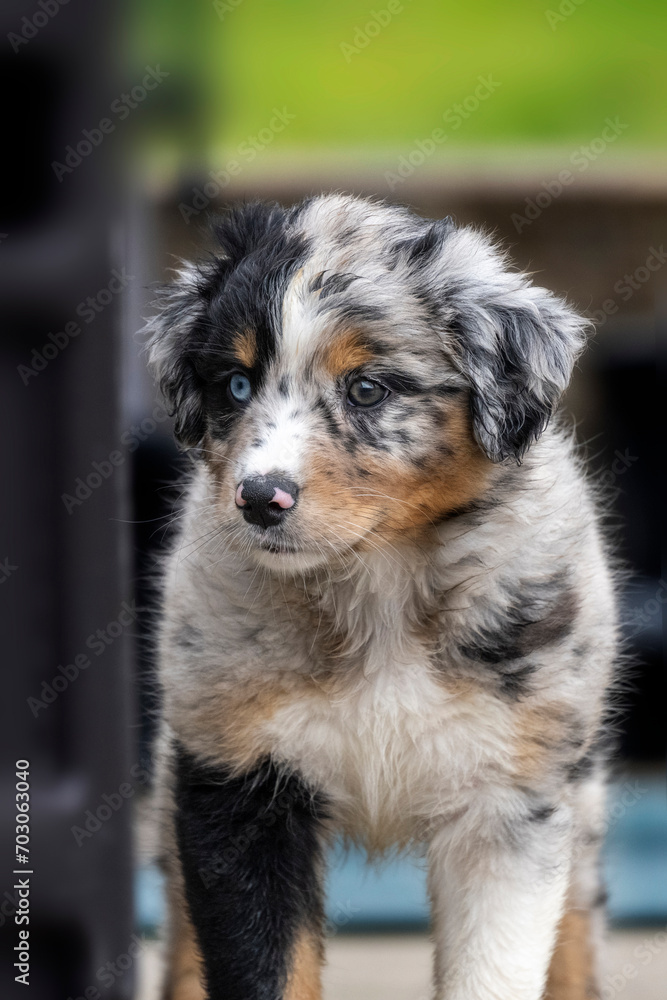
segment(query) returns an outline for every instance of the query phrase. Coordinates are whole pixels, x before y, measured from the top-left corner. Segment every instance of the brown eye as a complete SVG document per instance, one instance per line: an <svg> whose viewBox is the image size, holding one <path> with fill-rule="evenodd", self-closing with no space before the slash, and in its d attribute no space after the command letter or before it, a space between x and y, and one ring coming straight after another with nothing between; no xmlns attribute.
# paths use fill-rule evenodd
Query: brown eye
<svg viewBox="0 0 667 1000"><path fill-rule="evenodd" d="M350 405L364 407L370 407L376 405L384 400L389 395L389 390L383 385L370 379L364 378L358 378L350 384L348 389L347 400Z"/></svg>

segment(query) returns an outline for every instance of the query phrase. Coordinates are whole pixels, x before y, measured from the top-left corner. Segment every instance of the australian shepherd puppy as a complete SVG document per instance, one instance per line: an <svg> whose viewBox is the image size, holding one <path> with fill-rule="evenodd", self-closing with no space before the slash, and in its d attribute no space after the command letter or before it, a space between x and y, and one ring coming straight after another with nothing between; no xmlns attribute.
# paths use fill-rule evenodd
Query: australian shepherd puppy
<svg viewBox="0 0 667 1000"><path fill-rule="evenodd" d="M597 856L603 822L606 710L617 640L614 588L592 495L573 452L572 436L550 422L584 341L586 323L564 302L515 271L485 235L446 220L426 221L399 207L332 194L289 208L254 203L233 211L216 225L218 253L180 271L151 323L150 365L175 414L177 437L195 456L177 542L166 562L160 643L164 711L161 779L170 903L170 967L165 995L172 1000L317 1000L324 949L322 884L327 846L338 836L366 845L371 855L396 848L420 851L428 863L434 947L433 996L439 1000L579 1000L596 995L595 940L601 900Z"/></svg>

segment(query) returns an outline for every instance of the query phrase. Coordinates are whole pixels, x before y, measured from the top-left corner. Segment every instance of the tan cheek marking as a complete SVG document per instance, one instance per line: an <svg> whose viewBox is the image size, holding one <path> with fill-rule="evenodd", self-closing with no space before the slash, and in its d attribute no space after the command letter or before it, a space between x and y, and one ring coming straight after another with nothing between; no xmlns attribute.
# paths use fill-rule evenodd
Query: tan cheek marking
<svg viewBox="0 0 667 1000"><path fill-rule="evenodd" d="M474 442L465 410L460 404L451 405L443 411L442 443L448 450L447 455L437 456L425 469L417 469L383 454L379 456L360 450L358 456L349 456L332 442L330 447L318 449L311 457L307 486L308 498L321 516L326 515L329 528L340 533L361 534L371 529L379 536L390 538L427 530L450 511L483 495L488 486L494 466ZM370 538L367 543L359 539L358 548L375 547L377 540ZM360 464L371 474L361 479L355 470ZM301 517L308 517L305 508Z"/></svg>
<svg viewBox="0 0 667 1000"><path fill-rule="evenodd" d="M232 344L232 348L235 355L239 362L248 369L251 369L255 364L257 360L257 344L255 332L250 329L236 333Z"/></svg>
<svg viewBox="0 0 667 1000"><path fill-rule="evenodd" d="M598 994L595 989L591 937L590 918L587 911L568 910L564 915L560 923L557 942L549 971L545 996L546 1000L589 1000Z"/></svg>
<svg viewBox="0 0 667 1000"><path fill-rule="evenodd" d="M321 978L321 969L323 958L323 950L321 941L311 932L302 932L298 938L295 945L292 958L292 966L283 1000L321 1000L322 995Z"/></svg>
<svg viewBox="0 0 667 1000"><path fill-rule="evenodd" d="M334 338L332 342L324 347L320 354L320 361L326 373L332 378L336 378L369 362L373 359L373 354L364 344L358 332L353 330L345 332Z"/></svg>
<svg viewBox="0 0 667 1000"><path fill-rule="evenodd" d="M473 439L468 416L462 405L458 404L443 410L442 446L448 448L448 453L436 456L423 471L390 461L374 460L367 465L372 474L368 481L370 488L393 498L384 504L384 518L379 532L397 534L432 524L456 509L482 496L488 487L493 469L492 463L481 451Z"/></svg>
<svg viewBox="0 0 667 1000"><path fill-rule="evenodd" d="M295 697L296 692L283 689L291 685L271 685L248 682L240 694L230 691L210 699L209 704L201 707L197 714L197 729L219 734L221 746L228 764L240 770L250 768L271 751L271 745L264 728L277 711Z"/></svg>
<svg viewBox="0 0 667 1000"><path fill-rule="evenodd" d="M360 540L364 532L375 525L378 519L378 507L385 504L372 494L378 491L372 479L359 481L350 470L351 459L332 446L326 453L322 451L312 455L309 466L307 489L307 497L319 515L317 528L325 539L328 530L346 538L356 545L354 536L358 535Z"/></svg>

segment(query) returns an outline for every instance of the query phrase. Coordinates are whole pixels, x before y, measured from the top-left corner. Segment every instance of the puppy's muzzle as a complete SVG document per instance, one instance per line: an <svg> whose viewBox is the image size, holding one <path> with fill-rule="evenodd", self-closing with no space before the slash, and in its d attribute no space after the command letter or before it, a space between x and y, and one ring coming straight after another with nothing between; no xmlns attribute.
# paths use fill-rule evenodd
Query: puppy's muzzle
<svg viewBox="0 0 667 1000"><path fill-rule="evenodd" d="M263 529L280 524L288 513L297 504L298 486L288 478L272 475L249 477L239 484L236 493L236 505L241 511L245 520L249 523L257 525Z"/></svg>

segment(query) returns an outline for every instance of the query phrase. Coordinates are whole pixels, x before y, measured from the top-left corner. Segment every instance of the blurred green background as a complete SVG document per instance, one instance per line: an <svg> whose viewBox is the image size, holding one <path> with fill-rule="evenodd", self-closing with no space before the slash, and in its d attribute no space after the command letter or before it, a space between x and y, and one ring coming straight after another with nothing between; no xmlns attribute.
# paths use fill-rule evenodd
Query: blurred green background
<svg viewBox="0 0 667 1000"><path fill-rule="evenodd" d="M541 0L522 0L509 4L485 0L460 5L429 0L380 0L374 5L356 0L317 3L310 0L208 0L187 4L174 0L138 0L132 6L127 52L131 66L158 61L173 75L169 91L159 95L164 105L151 119L151 150L162 165L195 162L216 165L249 136L266 127L276 106L296 116L275 139L275 152L401 150L430 135L434 128L445 127L450 146L569 146L595 139L608 116L618 116L628 127L615 153L656 149L665 143L667 12L662 0ZM454 130L442 121L447 111L473 94L480 76L495 81L495 93Z"/></svg>

